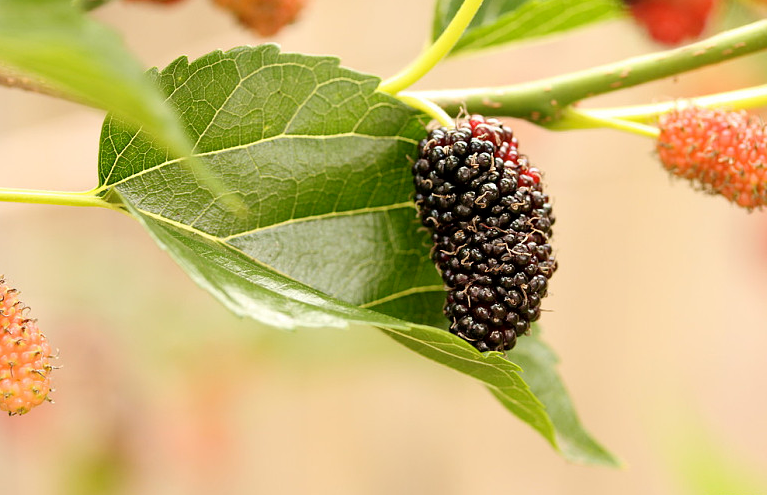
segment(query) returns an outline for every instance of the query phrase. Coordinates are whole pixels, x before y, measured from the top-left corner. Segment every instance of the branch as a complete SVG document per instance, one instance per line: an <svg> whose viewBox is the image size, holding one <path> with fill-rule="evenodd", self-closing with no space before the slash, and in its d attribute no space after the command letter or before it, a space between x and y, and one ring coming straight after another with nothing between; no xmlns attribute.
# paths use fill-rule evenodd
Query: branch
<svg viewBox="0 0 767 495"><path fill-rule="evenodd" d="M31 92L41 94L82 104L83 102L72 98L71 96L59 91L53 87L33 78L15 71L6 66L0 65L0 86L20 89Z"/></svg>
<svg viewBox="0 0 767 495"><path fill-rule="evenodd" d="M749 109L767 105L767 85L762 85L726 92L697 97L651 104L589 110L589 114L597 118L618 119L637 122L650 122L656 119L659 115L688 104L700 107L712 108L716 107L728 109Z"/></svg>
<svg viewBox="0 0 767 495"><path fill-rule="evenodd" d="M561 118L566 107L583 99L656 80L739 57L767 48L767 19L734 29L699 42L675 49L632 58L626 60L589 69L512 86L411 92L406 94L432 100L450 114L457 115L461 109L482 114L508 116L522 118L541 125L548 125Z"/></svg>

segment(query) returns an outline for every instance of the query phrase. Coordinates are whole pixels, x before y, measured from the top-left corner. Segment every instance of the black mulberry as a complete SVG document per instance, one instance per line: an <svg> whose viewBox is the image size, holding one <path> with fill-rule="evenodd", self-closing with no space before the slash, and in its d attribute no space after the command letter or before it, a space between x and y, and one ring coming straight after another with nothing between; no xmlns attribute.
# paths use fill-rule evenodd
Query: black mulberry
<svg viewBox="0 0 767 495"><path fill-rule="evenodd" d="M557 267L549 240L554 219L548 195L543 190L540 171L530 165L526 156L519 154L517 140L510 129L494 119L474 115L451 130L443 127L434 130L419 144L419 158L412 167L416 191L415 200L422 223L431 231L434 244L431 256L441 274L448 293L443 313L451 320L450 332L469 342L481 351L504 351L514 347L517 337L529 332L530 324L541 316L541 298L547 294L549 279Z"/></svg>

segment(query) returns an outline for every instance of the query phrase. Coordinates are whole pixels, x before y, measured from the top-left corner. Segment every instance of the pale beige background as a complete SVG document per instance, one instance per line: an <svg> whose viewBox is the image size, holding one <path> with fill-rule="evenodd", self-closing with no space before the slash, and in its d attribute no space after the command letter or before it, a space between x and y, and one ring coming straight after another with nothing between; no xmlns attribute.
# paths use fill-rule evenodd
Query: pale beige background
<svg viewBox="0 0 767 495"><path fill-rule="evenodd" d="M546 338L562 358L561 370L586 426L627 463L622 471L565 463L531 430L507 414L481 385L418 357L372 329L286 333L235 318L194 285L130 218L105 210L0 203L0 268L18 287L54 346L60 347L62 369L55 373L56 401L22 418L0 418L0 492L24 494L305 494L626 494L714 493L705 489L690 493L680 462L701 451L691 437L704 435L719 452L754 472L767 468L767 398L762 387L767 373L767 218L763 212L750 214L670 180L654 159L649 139L608 131L552 133L513 120L523 150L546 172L558 219L555 239L560 265L541 321ZM45 97L0 89L0 186L80 190L94 186L101 113ZM312 0L301 21L275 38L285 50L338 55L348 67L387 76L408 62L423 45L431 19L431 2ZM614 60L655 49L626 21L615 21L568 37L469 59L447 61L417 86L423 88L506 84ZM145 64L163 66L182 53L195 57L212 50L262 42L205 1L192 0L173 9L115 2L96 15L119 30ZM596 104L624 104L727 89L763 81L765 73L753 59L596 100Z"/></svg>

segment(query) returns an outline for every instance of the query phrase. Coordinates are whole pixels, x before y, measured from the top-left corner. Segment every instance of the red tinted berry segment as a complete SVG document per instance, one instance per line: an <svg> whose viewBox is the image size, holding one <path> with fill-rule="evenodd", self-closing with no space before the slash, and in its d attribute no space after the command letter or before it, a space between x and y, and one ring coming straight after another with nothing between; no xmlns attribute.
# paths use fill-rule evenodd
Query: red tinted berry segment
<svg viewBox="0 0 767 495"><path fill-rule="evenodd" d="M48 399L50 388L50 373L53 369L50 364L51 350L46 338L40 331L35 320L24 317L26 308L18 299L16 291L6 285L5 281L0 276L0 411L5 411L10 415L23 414Z"/></svg>
<svg viewBox="0 0 767 495"><path fill-rule="evenodd" d="M688 179L712 193L720 194L736 204L750 209L764 206L767 202L767 138L762 120L743 111L730 111L690 107L664 114L659 120L661 133L657 143L657 151L663 165L674 175Z"/></svg>
<svg viewBox="0 0 767 495"><path fill-rule="evenodd" d="M704 29L715 5L715 0L625 0L632 15L640 24L644 26L652 38L658 42L670 45L676 45L688 39L698 37Z"/></svg>
<svg viewBox="0 0 767 495"><path fill-rule="evenodd" d="M441 128L433 130L419 145L419 158L413 166L416 204L423 224L431 230L433 243L432 257L442 275L448 293L443 313L451 320L450 330L482 351L501 351L513 348L518 337L528 332L531 322L539 319L541 300L547 293L548 281L557 267L549 240L554 219L548 195L543 192L540 172L530 165L526 156L519 154L516 139L510 129L494 119L473 116L453 129Z"/></svg>

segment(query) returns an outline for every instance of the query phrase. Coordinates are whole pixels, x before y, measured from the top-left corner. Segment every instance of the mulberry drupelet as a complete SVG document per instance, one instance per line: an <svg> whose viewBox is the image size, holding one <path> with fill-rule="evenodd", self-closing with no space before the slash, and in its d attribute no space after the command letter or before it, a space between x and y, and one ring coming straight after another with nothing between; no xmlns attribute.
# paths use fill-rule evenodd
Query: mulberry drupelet
<svg viewBox="0 0 767 495"><path fill-rule="evenodd" d="M481 351L501 351L513 348L518 337L529 331L530 323L540 317L541 298L546 295L549 279L557 267L549 240L554 219L548 195L543 192L540 171L530 165L526 156L518 153L517 140L510 129L494 119L474 115L451 129L436 128L419 145L419 158L413 165L415 200L423 225L430 230L434 244L431 257L440 271L448 293L443 313L451 320L450 332L469 342Z"/></svg>

